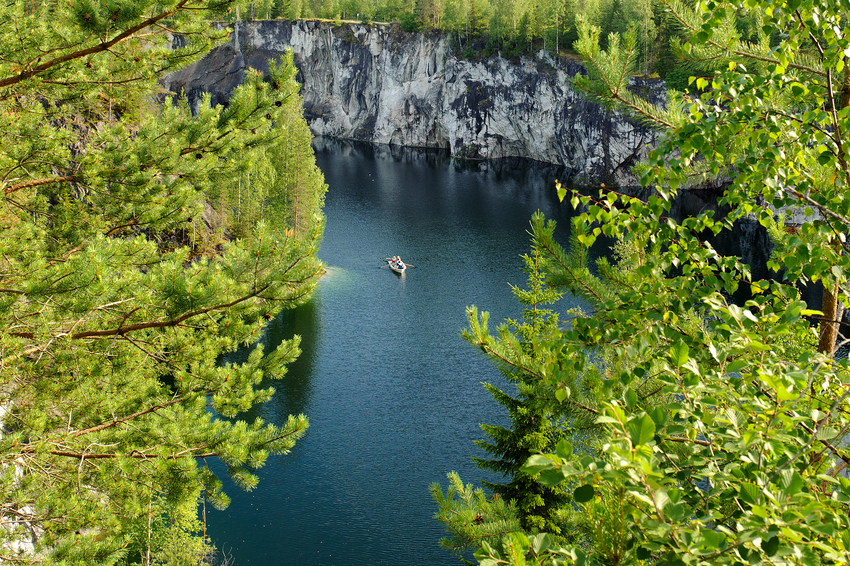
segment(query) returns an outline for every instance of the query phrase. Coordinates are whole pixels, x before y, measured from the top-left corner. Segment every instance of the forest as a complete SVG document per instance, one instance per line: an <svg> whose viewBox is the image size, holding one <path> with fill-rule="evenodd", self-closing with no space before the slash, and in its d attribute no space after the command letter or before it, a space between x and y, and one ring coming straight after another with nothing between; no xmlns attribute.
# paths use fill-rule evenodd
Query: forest
<svg viewBox="0 0 850 566"><path fill-rule="evenodd" d="M339 23L345 21L399 23L405 31L438 32L450 34L454 41L456 55L467 59L499 55L509 58L531 54L541 49L564 57L579 58L573 47L579 36L578 19L600 28L601 47L606 47L610 33L625 34L633 27L636 38L636 64L632 72L641 76L666 79L670 88L684 91L694 69L682 68L681 59L674 54L670 46L671 40L683 39L688 33L678 19L672 16L663 3L655 0L325 0L265 0L261 2L241 0L225 19L232 22L237 16L252 19L322 19ZM755 40L759 32L758 17L754 12L737 7L735 21L737 32L749 40Z"/></svg>

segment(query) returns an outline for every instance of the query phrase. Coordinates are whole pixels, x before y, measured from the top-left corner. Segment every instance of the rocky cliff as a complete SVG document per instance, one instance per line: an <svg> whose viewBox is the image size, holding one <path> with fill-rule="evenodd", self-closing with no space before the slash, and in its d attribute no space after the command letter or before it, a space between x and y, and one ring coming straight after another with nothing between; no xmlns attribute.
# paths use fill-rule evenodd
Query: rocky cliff
<svg viewBox="0 0 850 566"><path fill-rule="evenodd" d="M569 79L584 70L572 61L555 61L545 56L515 64L498 57L480 61L461 60L452 55L448 38L444 35L405 33L396 26L332 25L309 21L277 21L238 22L232 29L230 41L194 65L167 78L164 85L174 92L185 92L191 104L197 104L204 92L211 93L213 103L226 103L230 92L242 79L247 68L266 70L270 59L276 59L289 47L299 70L306 117L314 134L396 145L447 149L453 156L477 159L522 157L564 166L574 178L620 186L635 184L631 169L656 144L656 134L615 112L609 112L583 98L572 87ZM636 82L632 87L642 89L658 104L664 104L665 92L663 82Z"/></svg>

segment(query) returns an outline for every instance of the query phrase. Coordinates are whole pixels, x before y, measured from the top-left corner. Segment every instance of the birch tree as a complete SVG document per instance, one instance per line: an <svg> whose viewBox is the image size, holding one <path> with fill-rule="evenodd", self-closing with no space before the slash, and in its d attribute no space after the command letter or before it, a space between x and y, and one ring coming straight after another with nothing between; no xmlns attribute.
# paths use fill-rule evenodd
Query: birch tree
<svg viewBox="0 0 850 566"><path fill-rule="evenodd" d="M590 72L576 84L598 101L659 127L666 136L640 170L642 184L652 192L646 200L610 191L591 196L560 187L561 195L583 211L576 225L578 242L589 247L602 235L633 244L635 269L622 279L622 288L550 341L548 354L535 363L514 361L557 390L561 405L579 402L587 391L570 386L583 371L600 374L596 420L603 436L599 453L588 454L562 442L553 453L531 456L523 469L549 487L570 486L574 501L594 526L587 544L574 544L543 532L517 531L482 541L476 556L481 564L799 564L834 564L850 562L850 481L842 474L850 460L845 437L850 430L848 362L835 358L836 304L846 303L847 233L850 226L846 148L850 94L846 2L749 0L742 5L758 23L741 36L739 3L702 1L692 9L675 1L664 2L688 35L674 50L705 73L692 78L690 94L671 93L665 109L654 108L627 87L637 51L634 36L610 36L603 52L598 29L583 23L578 48ZM777 245L769 265L777 276L757 281L739 258L721 256L709 241L744 217L769 228ZM677 222L670 209L680 190L711 180L726 184L720 204L730 212L722 217L709 210ZM548 230L536 232L535 246L546 248L548 282L576 289L572 263ZM823 282L826 296L819 312L800 301L798 283ZM800 213L806 221L791 227L783 214ZM746 299L731 300L742 289Z"/></svg>

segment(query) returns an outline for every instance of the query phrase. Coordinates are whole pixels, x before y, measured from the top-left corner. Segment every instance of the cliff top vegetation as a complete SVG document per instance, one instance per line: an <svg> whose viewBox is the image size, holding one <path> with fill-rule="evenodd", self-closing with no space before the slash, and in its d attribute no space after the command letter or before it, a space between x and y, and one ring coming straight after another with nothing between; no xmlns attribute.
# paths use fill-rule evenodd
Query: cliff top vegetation
<svg viewBox="0 0 850 566"><path fill-rule="evenodd" d="M340 24L344 22L373 23L397 23L406 31L440 31L452 35L458 56L471 59L499 55L511 59L543 49L559 57L577 57L573 45L579 38L577 18L599 27L602 46L607 47L609 33L624 34L633 26L636 34L636 65L631 72L639 75L664 78L675 89L686 90L687 80L693 70L683 67L671 49L671 41L681 40L686 32L660 1L646 0L382 0L375 2L360 0L262 0L238 2L238 8L227 15L228 19L315 19ZM757 32L757 22L752 12L739 7L735 15L735 25L742 35L752 39Z"/></svg>

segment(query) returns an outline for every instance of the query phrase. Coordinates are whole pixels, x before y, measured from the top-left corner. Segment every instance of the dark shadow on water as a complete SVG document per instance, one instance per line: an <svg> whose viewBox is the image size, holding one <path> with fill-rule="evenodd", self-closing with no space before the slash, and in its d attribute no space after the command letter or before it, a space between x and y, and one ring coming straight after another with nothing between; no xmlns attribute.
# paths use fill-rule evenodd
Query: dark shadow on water
<svg viewBox="0 0 850 566"><path fill-rule="evenodd" d="M279 379L267 379L262 385L274 387L276 393L268 404L256 406L239 417L252 422L258 416L268 421L274 418L305 413L311 394L311 382L318 332L317 306L314 300L293 309L285 309L266 325L264 334L259 341L267 354L272 351L284 341L298 335L301 339L300 346L301 352L296 361L287 366L285 374ZM243 347L224 358L223 362L237 364L244 363L255 346Z"/></svg>

